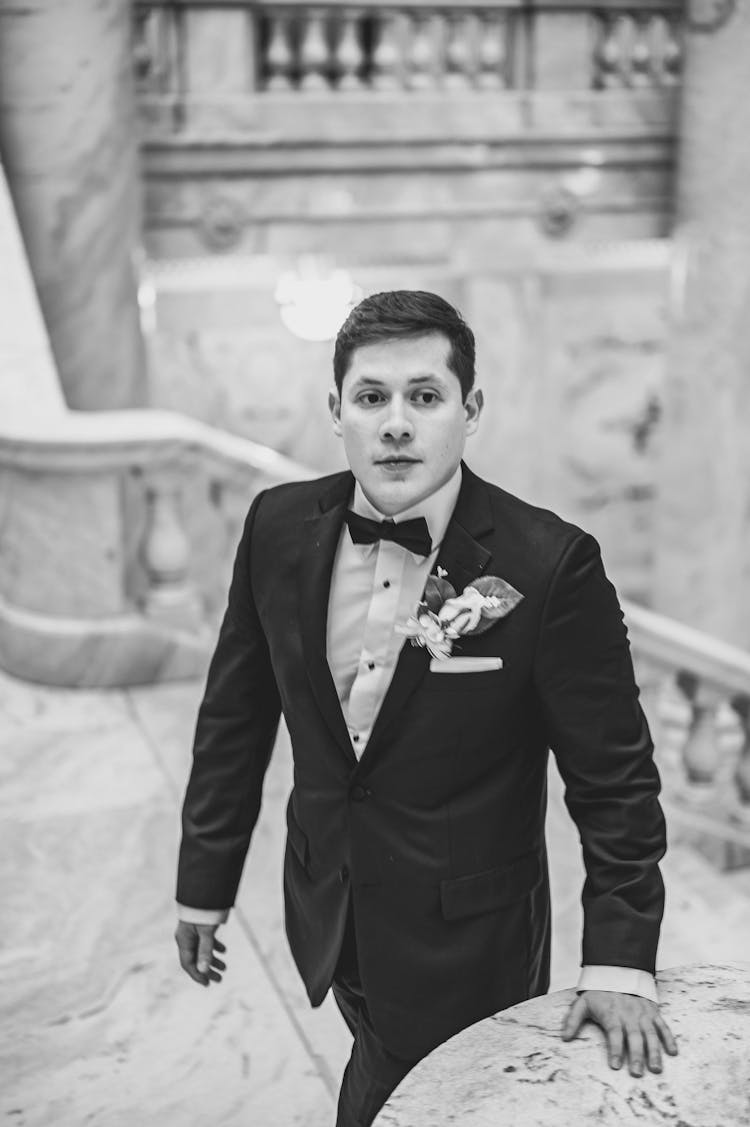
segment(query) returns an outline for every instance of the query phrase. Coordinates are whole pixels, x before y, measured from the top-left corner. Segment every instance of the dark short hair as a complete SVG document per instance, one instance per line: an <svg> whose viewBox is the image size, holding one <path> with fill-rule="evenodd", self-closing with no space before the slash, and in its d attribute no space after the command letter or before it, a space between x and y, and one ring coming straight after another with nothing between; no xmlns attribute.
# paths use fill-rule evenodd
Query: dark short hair
<svg viewBox="0 0 750 1127"><path fill-rule="evenodd" d="M458 311L440 296L430 292L414 290L398 290L378 293L365 298L350 313L338 333L335 344L333 364L336 387L341 395L344 377L348 371L354 351L362 346L394 339L414 338L439 332L448 339L450 346L447 362L449 368L458 377L464 401L473 386L475 375L475 339L472 331Z"/></svg>

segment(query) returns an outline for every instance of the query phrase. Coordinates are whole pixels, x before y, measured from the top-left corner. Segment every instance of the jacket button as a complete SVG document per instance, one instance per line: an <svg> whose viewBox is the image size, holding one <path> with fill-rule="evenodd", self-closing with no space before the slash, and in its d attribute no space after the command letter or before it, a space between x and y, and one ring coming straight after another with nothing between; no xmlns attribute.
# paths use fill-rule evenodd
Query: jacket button
<svg viewBox="0 0 750 1127"><path fill-rule="evenodd" d="M367 790L362 786L357 784L352 787L350 794L353 801L358 802L363 801L367 794Z"/></svg>
<svg viewBox="0 0 750 1127"><path fill-rule="evenodd" d="M339 872L339 879L342 884L346 883L349 877L349 870L347 866L343 865Z"/></svg>

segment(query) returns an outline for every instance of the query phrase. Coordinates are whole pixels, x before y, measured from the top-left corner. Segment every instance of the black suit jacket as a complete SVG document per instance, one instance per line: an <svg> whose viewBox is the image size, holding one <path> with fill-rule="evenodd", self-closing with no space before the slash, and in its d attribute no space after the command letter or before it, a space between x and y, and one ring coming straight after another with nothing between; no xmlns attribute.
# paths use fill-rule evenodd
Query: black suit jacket
<svg viewBox="0 0 750 1127"><path fill-rule="evenodd" d="M658 864L666 845L651 738L640 707L621 610L591 535L481 480L464 467L461 492L437 561L458 591L482 573L501 576L525 595L519 606L481 635L462 638L453 653L502 656L502 670L455 675L431 673L428 652L406 643L361 761L352 750L325 653L328 595L335 551L354 483L350 473L276 487L255 497L239 547L228 602L198 719L192 770L184 805L177 899L194 907L223 908L233 903L260 805L263 779L283 708L294 753L294 785L287 809L288 837L284 871L286 926L291 949L313 1005L320 1004L331 984L352 896L360 971L375 1031L395 1054L414 1059L476 1020L548 989L550 909L544 831L548 747L553 747L566 787L566 804L580 831L585 864L583 962L653 970L664 896Z"/></svg>

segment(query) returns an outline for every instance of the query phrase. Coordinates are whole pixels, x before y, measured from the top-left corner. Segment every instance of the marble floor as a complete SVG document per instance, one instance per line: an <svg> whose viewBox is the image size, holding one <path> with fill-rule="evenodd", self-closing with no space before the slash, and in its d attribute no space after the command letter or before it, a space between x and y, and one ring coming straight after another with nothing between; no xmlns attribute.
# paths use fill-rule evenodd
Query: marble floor
<svg viewBox="0 0 750 1127"><path fill-rule="evenodd" d="M0 674L0 1116L7 1127L208 1127L268 1127L272 1125L322 1127L333 1123L337 1083L349 1051L349 1037L331 1001L311 1011L289 956L283 934L281 895L283 807L291 780L289 745L282 732L267 779L263 811L246 869L238 905L224 931L229 967L223 984L202 990L179 969L174 942L173 884L179 807L188 769L192 731L201 685L191 684L118 691L69 691L31 686ZM664 867L668 898L659 965L746 958L743 940L750 932L750 873L720 876L685 846L671 850ZM558 778L552 770L549 824L554 916L553 989L573 985L577 974L582 871L576 832L565 815Z"/></svg>

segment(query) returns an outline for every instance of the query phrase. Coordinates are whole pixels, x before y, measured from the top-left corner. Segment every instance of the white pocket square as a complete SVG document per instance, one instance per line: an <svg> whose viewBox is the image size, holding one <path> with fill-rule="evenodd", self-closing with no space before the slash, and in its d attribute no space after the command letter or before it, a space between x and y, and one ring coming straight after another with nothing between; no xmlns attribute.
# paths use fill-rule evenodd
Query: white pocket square
<svg viewBox="0 0 750 1127"><path fill-rule="evenodd" d="M503 668L503 659L499 657L459 656L450 656L443 658L431 658L429 670L435 673L470 673L497 670Z"/></svg>

